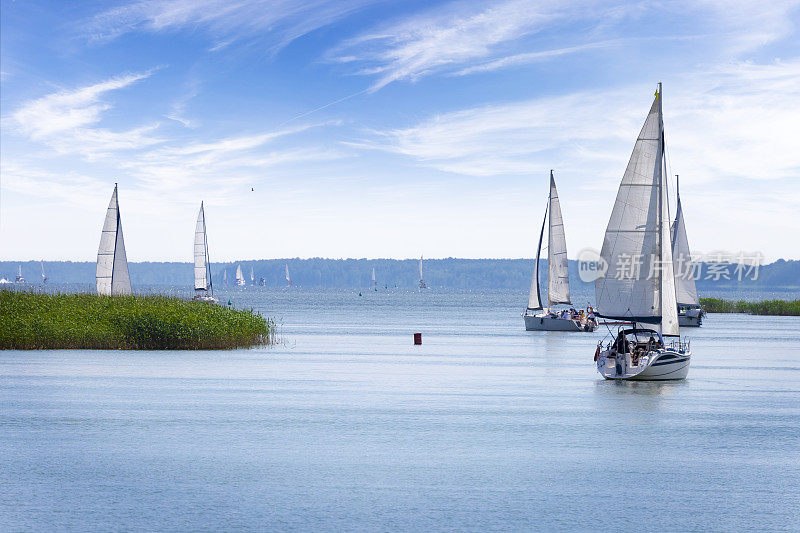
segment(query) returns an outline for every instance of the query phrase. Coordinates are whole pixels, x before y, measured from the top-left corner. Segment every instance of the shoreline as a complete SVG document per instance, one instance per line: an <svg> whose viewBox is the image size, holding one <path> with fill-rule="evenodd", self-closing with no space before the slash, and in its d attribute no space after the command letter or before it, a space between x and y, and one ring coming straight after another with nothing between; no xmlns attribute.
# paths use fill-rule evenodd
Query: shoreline
<svg viewBox="0 0 800 533"><path fill-rule="evenodd" d="M704 311L708 313L738 313L755 315L776 316L800 316L800 299L792 300L764 300L756 302L750 302L742 300L737 301L718 298L700 298L700 304Z"/></svg>

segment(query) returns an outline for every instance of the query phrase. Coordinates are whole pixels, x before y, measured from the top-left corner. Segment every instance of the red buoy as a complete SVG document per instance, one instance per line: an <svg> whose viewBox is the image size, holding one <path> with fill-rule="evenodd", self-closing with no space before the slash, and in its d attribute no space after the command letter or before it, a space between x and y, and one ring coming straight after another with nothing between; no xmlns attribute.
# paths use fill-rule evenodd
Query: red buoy
<svg viewBox="0 0 800 533"><path fill-rule="evenodd" d="M414 333L414 345L421 345L422 343L422 334L420 333Z"/></svg>

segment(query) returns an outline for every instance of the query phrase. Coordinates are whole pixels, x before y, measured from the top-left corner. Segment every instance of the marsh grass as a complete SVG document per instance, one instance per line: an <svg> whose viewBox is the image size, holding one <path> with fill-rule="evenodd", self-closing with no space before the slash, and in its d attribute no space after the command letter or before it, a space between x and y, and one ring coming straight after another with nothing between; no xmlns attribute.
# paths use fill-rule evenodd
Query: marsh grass
<svg viewBox="0 0 800 533"><path fill-rule="evenodd" d="M713 313L742 313L758 315L793 316L800 316L800 300L768 300L759 302L735 301L713 298L700 298L701 305L706 312Z"/></svg>
<svg viewBox="0 0 800 533"><path fill-rule="evenodd" d="M46 294L23 291L0 290L0 349L138 349L147 350L228 349L275 343L275 324L251 310L237 310L218 305L163 296L101 296L89 294Z"/></svg>

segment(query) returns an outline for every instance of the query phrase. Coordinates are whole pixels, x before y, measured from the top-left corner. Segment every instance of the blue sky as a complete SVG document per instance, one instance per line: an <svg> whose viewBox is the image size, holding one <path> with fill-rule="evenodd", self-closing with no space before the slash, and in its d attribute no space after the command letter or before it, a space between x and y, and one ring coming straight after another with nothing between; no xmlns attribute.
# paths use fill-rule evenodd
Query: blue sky
<svg viewBox="0 0 800 533"><path fill-rule="evenodd" d="M212 260L289 257L532 257L546 199L549 168L555 168L571 259L586 247L599 248L619 182L658 81L663 81L665 122L670 171L681 175L681 193L692 251L762 252L767 259L800 258L800 154L797 130L800 123L800 1L743 2L483 1L427 2L354 1L152 0L140 2L2 2L0 259L94 260L105 208L117 181L129 260L190 260L195 216L201 200L205 201Z"/></svg>

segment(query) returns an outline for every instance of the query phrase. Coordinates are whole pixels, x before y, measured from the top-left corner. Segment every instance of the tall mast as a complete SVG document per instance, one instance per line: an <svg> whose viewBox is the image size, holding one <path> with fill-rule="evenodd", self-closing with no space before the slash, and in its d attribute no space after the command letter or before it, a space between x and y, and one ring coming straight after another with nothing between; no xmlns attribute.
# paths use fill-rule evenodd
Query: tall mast
<svg viewBox="0 0 800 533"><path fill-rule="evenodd" d="M659 308L663 317L663 288L661 266L661 260L663 256L662 228L663 220L662 211L663 205L663 172L661 172L661 168L663 157L664 140L663 133L663 102L662 83L658 82L658 119L659 137L658 156L656 162L656 168L659 173L658 190L657 237L657 250L658 254L656 260L659 261L658 278L658 282Z"/></svg>

